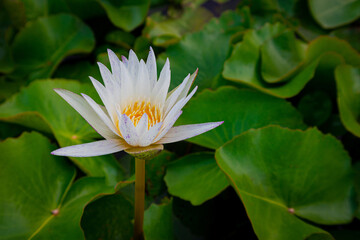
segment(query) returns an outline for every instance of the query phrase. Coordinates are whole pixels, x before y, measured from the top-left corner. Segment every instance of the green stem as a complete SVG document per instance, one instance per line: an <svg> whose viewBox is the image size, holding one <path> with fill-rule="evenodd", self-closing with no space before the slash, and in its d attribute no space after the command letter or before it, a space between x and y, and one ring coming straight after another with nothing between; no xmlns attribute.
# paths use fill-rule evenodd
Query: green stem
<svg viewBox="0 0 360 240"><path fill-rule="evenodd" d="M142 240L144 239L143 230L144 208L145 190L145 160L141 159L135 158L135 205L134 236L134 240Z"/></svg>

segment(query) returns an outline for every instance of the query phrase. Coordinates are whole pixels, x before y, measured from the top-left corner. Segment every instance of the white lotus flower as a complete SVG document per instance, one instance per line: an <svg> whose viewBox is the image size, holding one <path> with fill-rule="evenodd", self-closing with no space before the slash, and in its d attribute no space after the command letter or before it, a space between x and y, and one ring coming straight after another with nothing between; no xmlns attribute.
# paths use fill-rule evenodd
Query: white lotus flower
<svg viewBox="0 0 360 240"><path fill-rule="evenodd" d="M78 157L98 156L135 148L145 148L149 146L175 142L190 138L210 130L222 124L222 122L216 122L172 127L181 114L184 106L196 92L196 86L188 96L189 90L197 74L198 70L185 78L181 84L168 94L170 82L170 64L167 58L158 80L155 55L151 47L146 63L142 60L139 61L135 53L130 49L129 59L123 57L121 62L113 51L108 50L112 73L103 64L98 63L105 86L91 76L90 78L104 105L99 105L91 98L85 94L78 95L63 89L54 89L57 93L69 103L75 110L79 112L98 133L106 139L104 140L61 148L51 152L55 155Z"/></svg>

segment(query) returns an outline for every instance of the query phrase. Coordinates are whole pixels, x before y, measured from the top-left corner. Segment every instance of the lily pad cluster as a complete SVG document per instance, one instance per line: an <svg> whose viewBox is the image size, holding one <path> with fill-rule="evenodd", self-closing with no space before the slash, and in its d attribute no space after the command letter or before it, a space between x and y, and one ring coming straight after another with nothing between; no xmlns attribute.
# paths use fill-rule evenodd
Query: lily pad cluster
<svg viewBox="0 0 360 240"><path fill-rule="evenodd" d="M106 52L109 47L119 56L126 56L132 48L140 58L146 57L151 45L157 55L159 70L168 56L171 64L171 89L178 85L186 75L198 67L199 71L195 83L200 89L185 107L176 125L224 121L218 128L183 142L166 145L163 153L146 163L146 206L144 232L146 239L323 239L359 239L360 231L355 227L359 220L360 186L359 160L360 128L360 32L359 28L360 6L358 1L293 0L289 1L271 0L224 1L76 0L42 1L28 0L0 1L0 239L131 239L133 232L134 159L123 152L105 156L82 158L68 158L53 156L49 153L57 148L94 141L102 138L83 118L54 92L53 88L63 88L79 94L83 92L102 104L87 76L101 79L96 61L109 65Z"/></svg>

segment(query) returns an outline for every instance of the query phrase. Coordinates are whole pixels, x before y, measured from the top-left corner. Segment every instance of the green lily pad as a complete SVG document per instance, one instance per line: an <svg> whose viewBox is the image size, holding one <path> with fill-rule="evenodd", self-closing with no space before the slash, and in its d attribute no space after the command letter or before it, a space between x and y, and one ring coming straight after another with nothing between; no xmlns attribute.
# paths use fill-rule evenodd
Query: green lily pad
<svg viewBox="0 0 360 240"><path fill-rule="evenodd" d="M305 52L307 45L301 41L296 38L293 32L287 31L277 36L266 41L265 41L261 48L261 73L263 78L266 82L271 83L279 82L283 80L295 72L302 65L305 58Z"/></svg>
<svg viewBox="0 0 360 240"><path fill-rule="evenodd" d="M189 201L194 205L200 205L204 202L216 196L227 187L230 185L226 177L217 166L213 153L202 152L187 155L174 162L168 166L165 178L169 193L173 195Z"/></svg>
<svg viewBox="0 0 360 240"><path fill-rule="evenodd" d="M169 240L174 239L173 224L172 203L171 199L159 205L153 204L145 211L144 216L144 226L143 226L145 238L147 240Z"/></svg>
<svg viewBox="0 0 360 240"><path fill-rule="evenodd" d="M260 65L260 52L259 47L265 39L270 39L279 33L279 25L265 25L262 29L249 31L244 37L244 41L237 44L234 49L230 58L225 62L223 74L224 78L237 82L245 84L271 95L282 98L288 98L297 95L314 76L315 72L320 61L324 59L341 58L339 62L345 62L354 65L360 65L360 57L355 50L346 42L333 37L320 37L310 43L306 52L305 63L297 70L295 75L291 76L287 79L284 79L285 82L280 84L271 84L264 81L261 76L258 69Z"/></svg>
<svg viewBox="0 0 360 240"><path fill-rule="evenodd" d="M114 195L109 195L102 197L98 199L86 206L84 213L81 220L81 226L84 231L85 236L87 240L110 239L125 240L129 240L133 235L133 225L131 221L134 216L134 208L132 203L119 193Z"/></svg>
<svg viewBox="0 0 360 240"><path fill-rule="evenodd" d="M233 29L241 25L241 16L234 12L225 12L219 19L215 19L211 21L205 26L203 30L195 33L186 35L175 45L171 45L161 57L164 60L166 56L170 59L172 75L170 89L172 89L180 84L186 76L187 74L195 72L196 68L199 68L199 72L196 79L195 84L198 85L200 91L206 88L216 88L223 68L223 64L227 57L230 49L230 40Z"/></svg>
<svg viewBox="0 0 360 240"><path fill-rule="evenodd" d="M360 17L360 2L356 0L345 1L331 0L308 0L309 7L314 18L322 27L327 29L332 28L338 27L349 23L354 21Z"/></svg>
<svg viewBox="0 0 360 240"><path fill-rule="evenodd" d="M12 45L12 51L14 59L16 63L16 70L13 74L14 77L23 78L27 78L31 80L50 77L60 62L67 56L77 53L87 53L91 52L94 46L95 42L93 34L90 28L77 18L71 15L63 14L40 18L26 25L16 36Z"/></svg>
<svg viewBox="0 0 360 240"><path fill-rule="evenodd" d="M39 80L32 83L27 87L22 89L19 93L13 96L0 106L0 120L11 123L15 123L44 132L53 134L61 147L79 144L101 138L89 124L65 101L57 94L52 90L55 88L61 88L78 93L82 92L88 94L98 100L99 99L93 87L88 84L80 84L79 82L67 80ZM86 173L92 176L106 176L110 184L114 184L123 178L122 170L120 166L112 155L84 158L70 158L78 167Z"/></svg>
<svg viewBox="0 0 360 240"><path fill-rule="evenodd" d="M108 17L112 23L116 26L125 30L126 31L130 31L134 29L140 25L144 20L147 14L150 4L150 0L124 0L120 1L112 0L97 0L106 12Z"/></svg>
<svg viewBox="0 0 360 240"><path fill-rule="evenodd" d="M335 76L337 85L338 93L338 97L337 99L340 115L341 120L347 130L360 138L360 68L353 67L348 65L341 65L336 68L335 72Z"/></svg>
<svg viewBox="0 0 360 240"><path fill-rule="evenodd" d="M143 30L143 35L150 39L155 46L159 46L166 47L179 41L184 34L198 31L202 29L204 25L208 22L213 15L207 9L200 7L195 9L191 8L185 8L183 12L180 17L170 18L166 18L160 13L155 13L147 18L146 22L146 26Z"/></svg>
<svg viewBox="0 0 360 240"><path fill-rule="evenodd" d="M237 193L241 197L254 229L259 239L304 239L314 235L326 239L333 239L328 233L300 219L302 218L320 224L337 224L351 222L355 210L353 181L352 176L351 159L339 141L329 135L324 135L316 129L310 129L306 131L292 130L275 126L270 126L260 129L247 131L226 144L217 150L216 157L219 166L227 175Z"/></svg>
<svg viewBox="0 0 360 240"><path fill-rule="evenodd" d="M225 121L222 125L208 132L187 140L189 141L211 149L216 149L234 137L252 128L259 128L271 124L284 126L284 127L305 129L305 125L303 124L301 116L291 104L283 100L251 90L245 89L238 89L234 87L221 87L215 91L205 90L193 98L185 107L182 115L177 122L178 125L206 122Z"/></svg>
<svg viewBox="0 0 360 240"><path fill-rule="evenodd" d="M75 168L71 165L63 158L52 156L49 153L56 148L44 137L38 133L35 132L31 133L25 133L17 139L8 139L0 143L0 150L2 154L0 164L3 171L0 177L1 186L0 191L1 198L0 203L2 234L3 239L84 239L79 223L84 208L87 203L98 194L113 191L113 189L106 186L103 178L83 178L72 184L75 174Z"/></svg>

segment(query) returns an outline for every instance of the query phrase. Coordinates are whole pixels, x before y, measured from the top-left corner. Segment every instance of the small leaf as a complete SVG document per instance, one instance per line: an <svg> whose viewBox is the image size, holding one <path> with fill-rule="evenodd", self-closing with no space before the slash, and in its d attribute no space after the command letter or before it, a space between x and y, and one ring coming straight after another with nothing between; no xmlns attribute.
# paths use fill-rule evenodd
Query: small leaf
<svg viewBox="0 0 360 240"><path fill-rule="evenodd" d="M168 166L165 178L169 193L173 195L189 201L194 205L199 205L217 195L229 185L228 181L217 165L213 153L201 152L203 153L196 153L187 155L184 157L179 159Z"/></svg>
<svg viewBox="0 0 360 240"><path fill-rule="evenodd" d="M351 222L355 208L351 163L351 159L339 141L329 135L324 135L316 129L310 129L306 131L291 130L275 126L270 126L260 129L247 131L218 149L216 153L216 159L221 169L226 173L243 202L256 233L259 239L304 239L312 235L320 235L326 239L332 239L330 235L324 231L301 220L303 218L321 224L335 224Z"/></svg>
<svg viewBox="0 0 360 240"><path fill-rule="evenodd" d="M331 0L308 0L310 10L314 18L322 27L327 29L332 28L338 27L349 23L354 21L360 17L360 2L356 0L345 1Z"/></svg>
<svg viewBox="0 0 360 240"><path fill-rule="evenodd" d="M296 38L293 32L288 31L279 35L274 38L268 40L262 45L261 50L261 72L262 76L266 82L271 83L280 82L300 68L305 58L305 51L308 46Z"/></svg>
<svg viewBox="0 0 360 240"><path fill-rule="evenodd" d="M360 137L360 81L360 68L353 67L348 65L341 65L336 68L335 73L338 92L338 96L337 100L340 113L340 118L346 129L355 135Z"/></svg>
<svg viewBox="0 0 360 240"><path fill-rule="evenodd" d="M140 25L144 20L147 14L150 4L149 0L124 0L120 1L110 0L97 0L106 12L110 20L114 25L127 31L131 31Z"/></svg>
<svg viewBox="0 0 360 240"><path fill-rule="evenodd" d="M180 17L172 18L166 18L161 15L161 13L156 13L148 17L146 21L146 26L143 30L143 34L152 41L155 46L159 46L166 47L175 43L179 41L184 34L198 31L202 29L204 25L208 22L213 15L207 9L200 7L195 9L191 8L185 8L183 12Z"/></svg>

